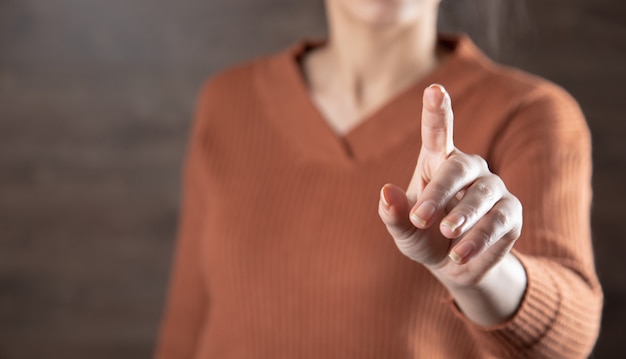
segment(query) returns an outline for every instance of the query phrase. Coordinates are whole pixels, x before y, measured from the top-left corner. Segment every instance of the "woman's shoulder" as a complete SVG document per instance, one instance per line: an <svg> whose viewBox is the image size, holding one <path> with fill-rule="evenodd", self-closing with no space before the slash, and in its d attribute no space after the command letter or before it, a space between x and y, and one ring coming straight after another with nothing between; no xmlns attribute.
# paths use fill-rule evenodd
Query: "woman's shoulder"
<svg viewBox="0 0 626 359"><path fill-rule="evenodd" d="M571 106L577 106L575 99L561 86L547 79L519 68L495 62L482 52L466 34L440 34L440 41L447 47L452 49L448 69L447 77L455 76L448 81L458 81L465 84L464 88L469 89L472 97L490 101L492 103L500 104L505 111L539 102L548 102L564 104Z"/></svg>
<svg viewBox="0 0 626 359"><path fill-rule="evenodd" d="M261 123L258 119L265 118L268 113L268 102L279 96L283 100L289 93L289 84L293 82L286 73L290 73L290 63L292 47L283 50L235 63L216 71L205 79L197 92L196 99L196 117L202 131L210 129L222 132L228 130L238 131L246 128L252 122Z"/></svg>
<svg viewBox="0 0 626 359"><path fill-rule="evenodd" d="M503 128L508 128L508 132L520 136L523 132L528 137L549 139L554 144L569 144L577 146L576 142L586 142L589 138L589 128L582 109L577 100L562 86L546 78L519 68L488 61L483 66L484 75L481 84L487 91L491 101L507 104L503 120L505 124Z"/></svg>
<svg viewBox="0 0 626 359"><path fill-rule="evenodd" d="M216 71L204 79L203 83L200 89L200 96L203 98L211 98L218 102L230 97L234 94L239 96L249 92L253 89L256 73L266 60L265 58L257 58L229 65Z"/></svg>
<svg viewBox="0 0 626 359"><path fill-rule="evenodd" d="M576 139L589 137L589 129L580 106L573 96L562 86L550 80L525 70L508 65L497 63L486 56L468 39L461 39L461 46L456 49L462 52L456 55L464 60L458 62L460 69L453 69L470 84L462 92L459 110L465 110L464 116L474 115L468 122L476 121L481 123L482 127L490 126L495 142L502 141L502 135L508 133L517 138L528 138L535 137L559 143L569 143Z"/></svg>
<svg viewBox="0 0 626 359"><path fill-rule="evenodd" d="M562 86L548 79L516 67L499 64L494 64L486 69L486 83L512 99L517 99L516 106L523 107L538 103L549 103L571 107L578 107L578 103L572 95Z"/></svg>
<svg viewBox="0 0 626 359"><path fill-rule="evenodd" d="M562 86L550 80L515 67L500 65L494 65L489 72L489 81L502 92L502 96L510 97L510 120L522 128L533 128L536 135L561 137L569 133L575 136L587 136L589 131L584 114L577 100Z"/></svg>
<svg viewBox="0 0 626 359"><path fill-rule="evenodd" d="M201 89L201 95L224 100L224 96L228 96L233 94L244 95L251 95L260 92L266 92L266 87L276 85L285 77L285 73L289 71L291 66L290 61L293 60L293 53L300 46L301 42L298 42L277 51L259 55L255 57L232 64L216 71L205 79Z"/></svg>

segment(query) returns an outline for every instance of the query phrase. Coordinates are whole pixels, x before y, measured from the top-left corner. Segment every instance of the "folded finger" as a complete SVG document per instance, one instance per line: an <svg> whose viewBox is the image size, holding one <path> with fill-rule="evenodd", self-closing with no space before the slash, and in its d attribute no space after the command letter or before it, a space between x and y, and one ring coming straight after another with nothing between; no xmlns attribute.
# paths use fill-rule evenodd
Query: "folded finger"
<svg viewBox="0 0 626 359"><path fill-rule="evenodd" d="M386 226L388 231L395 239L404 240L412 236L416 229L408 219L409 203L405 193L401 188L392 184L386 184L381 190L379 204L379 215L381 219Z"/></svg>
<svg viewBox="0 0 626 359"><path fill-rule="evenodd" d="M434 219L445 209L447 204L461 191L472 184L478 177L488 172L486 167L477 156L470 156L456 150L440 167L434 175L431 181L426 185L411 212L410 217L413 224L419 228L427 228L431 226Z"/></svg>
<svg viewBox="0 0 626 359"><path fill-rule="evenodd" d="M517 200L510 196L503 198L484 216L480 219L476 225L467 232L463 238L450 252L449 257L458 264L462 264L467 263L470 259L479 255L497 243L509 247L519 237L521 230L521 206Z"/></svg>
<svg viewBox="0 0 626 359"><path fill-rule="evenodd" d="M475 225L502 197L505 193L506 189L505 185L499 177L493 174L491 174L478 178L466 191L464 197L451 209L446 217L441 222L440 229L442 234L449 238L458 238Z"/></svg>

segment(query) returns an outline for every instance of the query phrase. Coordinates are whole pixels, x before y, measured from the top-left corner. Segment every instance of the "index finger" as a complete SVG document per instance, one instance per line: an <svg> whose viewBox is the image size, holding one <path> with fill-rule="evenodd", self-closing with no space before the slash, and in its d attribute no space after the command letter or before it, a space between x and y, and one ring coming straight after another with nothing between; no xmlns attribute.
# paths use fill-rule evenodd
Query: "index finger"
<svg viewBox="0 0 626 359"><path fill-rule="evenodd" d="M442 158L446 158L451 154L454 149L453 136L453 115L450 96L442 85L436 84L432 84L424 92L421 126L422 148L419 156L425 155L431 160Z"/></svg>

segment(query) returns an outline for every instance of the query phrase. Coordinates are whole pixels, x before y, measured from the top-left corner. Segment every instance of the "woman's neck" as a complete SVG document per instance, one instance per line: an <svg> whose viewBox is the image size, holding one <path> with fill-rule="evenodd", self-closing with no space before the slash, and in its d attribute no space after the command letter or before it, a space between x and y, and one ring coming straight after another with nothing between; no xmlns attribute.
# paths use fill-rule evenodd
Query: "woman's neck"
<svg viewBox="0 0 626 359"><path fill-rule="evenodd" d="M356 125L358 121L415 81L430 72L437 66L438 60L436 41L436 11L422 13L419 20L400 25L392 24L368 24L350 17L340 9L331 6L332 2L328 2L329 40L326 46L315 50L305 58L304 66L311 90L319 103L325 101L329 112L348 114L337 120L351 122L338 125L342 128L348 129ZM327 103L332 100L336 105ZM342 109L332 110L338 106Z"/></svg>

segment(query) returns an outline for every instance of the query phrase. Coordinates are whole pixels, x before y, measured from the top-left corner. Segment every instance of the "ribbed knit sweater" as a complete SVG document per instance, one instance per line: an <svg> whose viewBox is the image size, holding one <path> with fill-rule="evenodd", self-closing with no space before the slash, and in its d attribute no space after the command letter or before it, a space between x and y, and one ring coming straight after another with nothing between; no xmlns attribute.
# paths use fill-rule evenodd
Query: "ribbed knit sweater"
<svg viewBox="0 0 626 359"><path fill-rule="evenodd" d="M160 359L245 358L583 358L591 351L599 330L602 294L594 269L590 232L591 170L589 129L577 104L564 90L546 81L490 62L464 35L439 40L453 52L438 68L389 100L343 137L334 133L312 101L299 64L302 54L326 40L303 40L281 52L228 68L211 77L200 92L185 168L181 216L167 304L155 357ZM460 150L482 156L523 204L524 223L522 233L513 250L527 271L528 285L519 309L509 321L493 327L477 326L460 313L449 294L425 268L400 253L377 214L379 191L386 182L407 186L414 170L420 146L420 116L423 89L431 83L442 83L450 94L455 114L455 143Z"/></svg>

